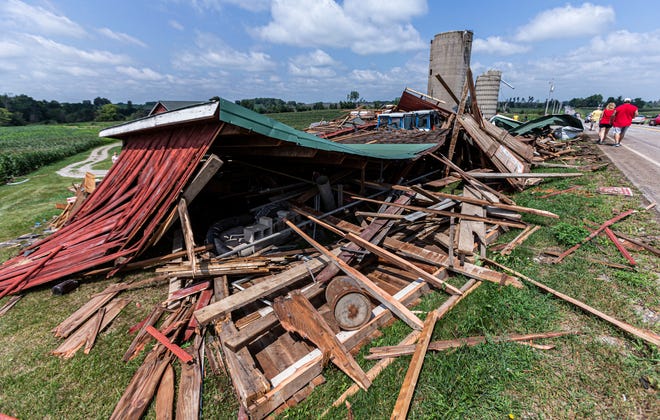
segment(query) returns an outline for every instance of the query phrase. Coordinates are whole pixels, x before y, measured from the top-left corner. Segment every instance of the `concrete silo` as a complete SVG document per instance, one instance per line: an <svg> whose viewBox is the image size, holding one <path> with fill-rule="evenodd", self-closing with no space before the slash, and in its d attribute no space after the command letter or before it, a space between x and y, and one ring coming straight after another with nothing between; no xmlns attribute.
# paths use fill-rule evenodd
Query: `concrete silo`
<svg viewBox="0 0 660 420"><path fill-rule="evenodd" d="M443 79L459 100L466 77L466 72L470 65L471 50L473 35L471 31L465 30L463 31L454 31L437 34L431 42L430 53L428 88L428 95L446 102L445 106L449 109L455 108L457 104L438 80L435 75L440 74Z"/></svg>
<svg viewBox="0 0 660 420"><path fill-rule="evenodd" d="M476 89L476 96L479 107L484 117L489 118L497 113L497 106L502 72L498 70L488 70L487 72L477 77L475 91Z"/></svg>

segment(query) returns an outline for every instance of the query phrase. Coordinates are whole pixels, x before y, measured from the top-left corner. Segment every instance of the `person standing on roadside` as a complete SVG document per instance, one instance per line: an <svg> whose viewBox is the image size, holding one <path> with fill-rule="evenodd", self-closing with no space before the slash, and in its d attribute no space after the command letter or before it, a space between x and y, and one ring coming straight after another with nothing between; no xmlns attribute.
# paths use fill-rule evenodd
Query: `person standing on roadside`
<svg viewBox="0 0 660 420"><path fill-rule="evenodd" d="M602 111L600 106L598 106L596 110L592 111L590 118L590 130L593 130L594 126L594 123L599 123L600 120L602 115Z"/></svg>
<svg viewBox="0 0 660 420"><path fill-rule="evenodd" d="M606 106L602 113L601 117L599 121L599 134L598 132L599 140L596 142L601 145L605 140L612 126L612 121L615 109L616 106L614 102L609 102Z"/></svg>
<svg viewBox="0 0 660 420"><path fill-rule="evenodd" d="M624 103L615 108L612 131L614 133L615 147L620 147L622 141L626 132L632 123L633 118L638 115L638 108L632 104L630 98L625 98Z"/></svg>

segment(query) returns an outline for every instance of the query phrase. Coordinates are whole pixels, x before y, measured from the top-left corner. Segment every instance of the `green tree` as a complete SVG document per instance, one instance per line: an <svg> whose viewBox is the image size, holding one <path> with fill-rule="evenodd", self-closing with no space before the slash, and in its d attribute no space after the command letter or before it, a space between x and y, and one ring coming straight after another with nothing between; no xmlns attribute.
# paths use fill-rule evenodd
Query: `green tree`
<svg viewBox="0 0 660 420"><path fill-rule="evenodd" d="M11 124L12 118L12 113L5 108L0 108L0 126L7 126Z"/></svg>
<svg viewBox="0 0 660 420"><path fill-rule="evenodd" d="M115 121L120 119L117 105L111 104L103 104L96 114L96 121Z"/></svg>

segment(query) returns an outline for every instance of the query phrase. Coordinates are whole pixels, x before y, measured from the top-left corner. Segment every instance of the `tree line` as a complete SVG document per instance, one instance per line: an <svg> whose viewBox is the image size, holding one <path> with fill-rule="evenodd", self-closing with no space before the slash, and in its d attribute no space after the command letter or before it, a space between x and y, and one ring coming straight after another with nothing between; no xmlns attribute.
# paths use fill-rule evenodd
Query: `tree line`
<svg viewBox="0 0 660 420"><path fill-rule="evenodd" d="M4 94L0 96L0 126L16 126L39 123L44 124L67 123L98 121L118 121L139 118L146 115L156 102L139 105L133 105L131 101L114 104L106 98L97 97L93 100L84 100L78 103L70 103L54 101L36 100L29 96L24 94L12 96Z"/></svg>
<svg viewBox="0 0 660 420"><path fill-rule="evenodd" d="M109 99L101 97L76 103L59 102L54 100L36 100L29 96L24 94L12 96L4 93L0 98L0 126L18 126L30 124L55 124L100 121L115 121L132 120L146 116L156 103L134 104L130 100L125 103L112 103ZM332 102L328 103L316 102L311 104L293 101L286 101L276 98L257 98L236 100L235 103L259 113L299 112L312 110L333 109L353 109L361 105L372 106L378 108L392 101L376 101L368 103L361 97L357 91L351 91L346 97L346 101ZM219 98L214 96L210 101Z"/></svg>

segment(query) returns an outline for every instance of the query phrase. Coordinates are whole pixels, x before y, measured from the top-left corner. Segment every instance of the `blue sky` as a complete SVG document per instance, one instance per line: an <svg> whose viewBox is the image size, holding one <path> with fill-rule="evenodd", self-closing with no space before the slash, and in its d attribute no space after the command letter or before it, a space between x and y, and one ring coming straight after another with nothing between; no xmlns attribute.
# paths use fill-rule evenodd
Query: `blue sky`
<svg viewBox="0 0 660 420"><path fill-rule="evenodd" d="M501 86L500 98L533 96L544 101L549 93L550 80L555 87L551 97L563 100L595 94L660 100L660 9L655 1L542 1L308 0L84 0L0 0L0 93L29 95L37 99L76 102L101 96L114 102L168 100L205 100L215 95L231 100L258 97L274 97L302 102L340 101L355 89L365 100L389 100L399 96L406 86L426 93L430 41L436 33L468 29L474 32L471 66L475 76L493 68L503 71L503 79L514 87Z"/></svg>

